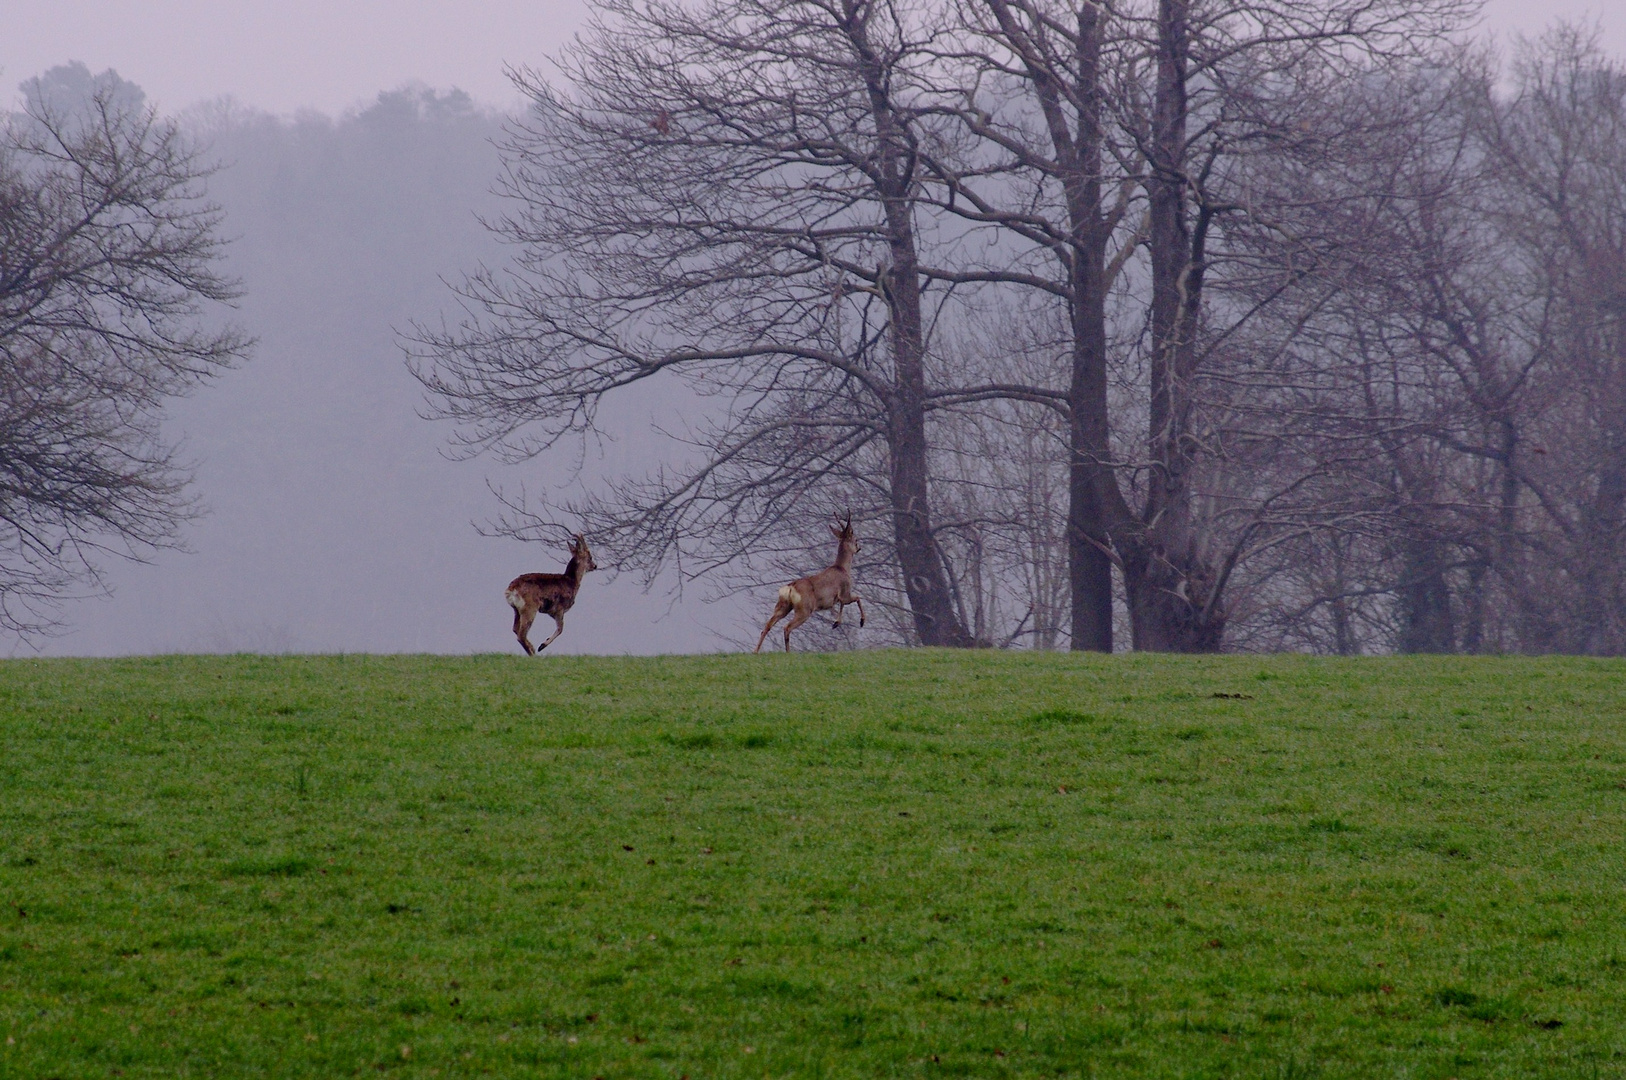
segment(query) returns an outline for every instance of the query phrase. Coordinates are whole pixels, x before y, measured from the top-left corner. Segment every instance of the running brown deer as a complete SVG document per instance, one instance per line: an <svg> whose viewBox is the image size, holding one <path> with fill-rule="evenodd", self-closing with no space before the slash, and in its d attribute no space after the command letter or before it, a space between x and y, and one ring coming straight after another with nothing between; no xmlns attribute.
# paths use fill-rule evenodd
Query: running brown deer
<svg viewBox="0 0 1626 1080"><path fill-rule="evenodd" d="M852 592L851 563L859 547L853 531L850 511L846 518L830 528L838 543L837 554L832 565L816 573L799 579L781 588L775 608L760 637L755 652L759 653L765 639L778 621L794 612L784 631L785 651L789 652L791 632L805 622L817 611L837 609L833 625L840 627L843 607L849 603L858 605L861 627L865 626L865 618L861 599Z"/></svg>
<svg viewBox="0 0 1626 1080"><path fill-rule="evenodd" d="M572 608L584 576L597 568L583 536L577 533L569 546L571 557L562 574L533 573L519 576L506 587L505 598L514 611L513 631L527 655L534 655L549 645L562 633L565 613ZM552 615L557 627L553 635L536 647L532 646L527 635L538 613Z"/></svg>

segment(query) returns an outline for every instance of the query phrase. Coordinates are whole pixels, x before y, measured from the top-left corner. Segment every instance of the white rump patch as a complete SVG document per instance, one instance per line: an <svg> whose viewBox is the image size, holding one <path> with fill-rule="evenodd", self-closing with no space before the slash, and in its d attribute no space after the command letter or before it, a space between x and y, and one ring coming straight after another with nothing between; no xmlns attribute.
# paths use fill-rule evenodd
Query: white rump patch
<svg viewBox="0 0 1626 1080"><path fill-rule="evenodd" d="M778 595L778 599L783 602L787 603L794 607L800 603L801 597L792 585L787 585L780 588Z"/></svg>
<svg viewBox="0 0 1626 1080"><path fill-rule="evenodd" d="M505 598L509 605L516 610L522 610L525 605L524 599L517 589L509 588L505 593Z"/></svg>

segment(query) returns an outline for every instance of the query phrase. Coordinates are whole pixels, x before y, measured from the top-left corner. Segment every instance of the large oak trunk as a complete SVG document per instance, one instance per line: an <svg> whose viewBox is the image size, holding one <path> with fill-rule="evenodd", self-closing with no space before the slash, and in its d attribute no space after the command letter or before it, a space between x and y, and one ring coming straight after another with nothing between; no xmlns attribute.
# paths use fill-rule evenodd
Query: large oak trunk
<svg viewBox="0 0 1626 1080"><path fill-rule="evenodd" d="M1190 50L1189 0L1160 0L1155 99L1149 162L1149 254L1152 278L1150 387L1148 449L1151 466L1146 503L1139 521L1113 538L1122 558L1135 648L1148 651L1213 652L1222 648L1225 610L1213 595L1216 575L1199 551L1191 515L1192 442L1190 428L1204 272L1204 246L1209 220L1201 205L1194 207L1187 167L1187 82Z"/></svg>
<svg viewBox="0 0 1626 1080"><path fill-rule="evenodd" d="M918 273L914 261L912 233L902 224L894 233L891 283L894 366L894 392L889 411L888 437L895 548L918 639L922 645L964 647L974 644L953 606L946 573L931 527L925 418L925 386L922 359L923 345Z"/></svg>
<svg viewBox="0 0 1626 1080"><path fill-rule="evenodd" d="M1188 653L1218 652L1223 644L1225 621L1222 611L1210 610L1213 582L1204 563L1196 560L1174 560L1147 544L1141 544L1125 561L1126 592L1135 649L1146 651Z"/></svg>
<svg viewBox="0 0 1626 1080"><path fill-rule="evenodd" d="M1101 484L1103 470L1110 469L1106 358L1106 254L1110 229L1103 209L1101 176L1103 102L1099 67L1104 20L1095 5L1081 5L1077 25L1078 130L1067 189L1073 242L1071 305L1073 348L1068 401L1070 417L1069 511L1067 537L1072 613L1072 649L1111 652L1113 647L1111 566ZM1057 151L1065 151L1066 144L1057 139Z"/></svg>
<svg viewBox="0 0 1626 1080"><path fill-rule="evenodd" d="M870 50L862 20L854 20L849 29L866 81L877 138L878 174L874 177L884 214L890 265L880 277L888 307L894 383L887 405L889 476L895 551L919 642L929 646L970 647L974 642L955 610L943 561L932 530L928 481L928 460L925 415L924 326L921 302L921 281L914 229L911 155L893 110L888 82Z"/></svg>
<svg viewBox="0 0 1626 1080"><path fill-rule="evenodd" d="M1040 105L1049 137L1056 174L1065 193L1070 245L1066 254L1071 345L1069 386L1067 390L1069 495L1066 535L1071 611L1071 649L1109 652L1113 649L1111 557L1105 493L1112 489L1106 368L1106 254L1111 230L1102 202L1103 90L1100 66L1105 21L1096 4L1079 5L1075 33L1058 63L1052 62L1034 29L1045 21L1038 8L1028 3L986 0L1007 39L1022 56ZM1069 121L1068 102L1076 114L1076 125Z"/></svg>

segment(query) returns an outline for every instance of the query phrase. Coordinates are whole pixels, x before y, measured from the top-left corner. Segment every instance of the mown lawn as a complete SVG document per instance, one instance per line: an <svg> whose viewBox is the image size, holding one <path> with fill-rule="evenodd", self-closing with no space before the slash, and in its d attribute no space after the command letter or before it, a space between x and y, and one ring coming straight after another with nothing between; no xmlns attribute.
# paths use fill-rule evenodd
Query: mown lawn
<svg viewBox="0 0 1626 1080"><path fill-rule="evenodd" d="M671 658L203 658L6 662L0 677L0 1077L462 1075L584 1077L1613 1077L1626 1072L1626 664L1591 660L1086 657L925 651Z"/></svg>

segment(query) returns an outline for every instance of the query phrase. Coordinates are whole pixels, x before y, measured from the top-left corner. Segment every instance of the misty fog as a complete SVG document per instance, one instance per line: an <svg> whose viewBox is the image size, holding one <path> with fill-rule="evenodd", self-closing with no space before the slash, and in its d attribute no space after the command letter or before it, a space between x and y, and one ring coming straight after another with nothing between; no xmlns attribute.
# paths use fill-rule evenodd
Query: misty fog
<svg viewBox="0 0 1626 1080"><path fill-rule="evenodd" d="M423 391L404 366L397 331L453 306L445 279L504 256L476 216L492 212L501 118L461 93L414 86L380 94L374 104L335 119L314 112L280 119L226 101L191 111L186 119L223 167L209 182L210 196L224 207L229 269L246 290L234 318L258 342L251 360L171 408L171 427L197 471L193 489L207 513L183 529L190 551L162 551L148 563L106 562L109 597L70 602L60 635L12 645L14 655L240 651L516 651L502 589L517 573L560 570L568 556L561 546L482 537L475 527L499 510L488 484L534 489L566 479L528 467L447 458L448 427L419 418ZM739 630L728 606L711 607L600 573L590 576L553 652L705 651L725 644L713 628ZM657 449L647 417L632 416L622 439L590 449L586 467L624 470Z"/></svg>

